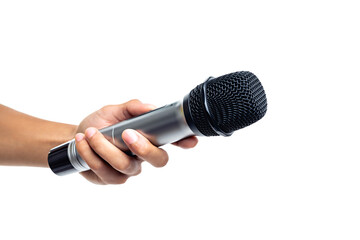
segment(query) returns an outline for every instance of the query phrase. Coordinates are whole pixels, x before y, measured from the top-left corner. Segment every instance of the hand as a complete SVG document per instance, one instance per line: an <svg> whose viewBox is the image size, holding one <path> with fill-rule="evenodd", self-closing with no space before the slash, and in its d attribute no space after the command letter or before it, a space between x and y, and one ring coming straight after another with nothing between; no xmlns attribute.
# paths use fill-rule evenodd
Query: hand
<svg viewBox="0 0 360 240"><path fill-rule="evenodd" d="M77 129L77 133L75 137L77 150L81 157L88 165L92 170L79 173L91 182L97 184L123 184L131 176L138 175L141 171L141 162L146 161L156 167L164 167L168 161L168 155L166 151L153 145L143 136L137 131L130 129L125 130L122 135L123 140L128 147L137 157L130 157L112 144L97 130L114 124L121 121L131 118L155 109L153 105L141 103L139 100L132 100L126 103L118 105L112 105L106 106L85 118L80 124ZM184 148L193 148L198 142L197 138L194 136L175 142L174 145Z"/></svg>

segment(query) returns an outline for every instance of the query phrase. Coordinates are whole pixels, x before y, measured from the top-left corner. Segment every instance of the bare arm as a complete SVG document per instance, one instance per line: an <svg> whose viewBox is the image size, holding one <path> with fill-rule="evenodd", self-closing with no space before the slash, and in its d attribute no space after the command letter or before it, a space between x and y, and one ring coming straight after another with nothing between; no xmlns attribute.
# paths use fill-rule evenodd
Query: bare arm
<svg viewBox="0 0 360 240"><path fill-rule="evenodd" d="M47 156L50 149L73 138L76 132L77 126L73 125L58 123L44 120L30 116L7 107L3 105L0 105L0 165L19 166L48 167Z"/></svg>

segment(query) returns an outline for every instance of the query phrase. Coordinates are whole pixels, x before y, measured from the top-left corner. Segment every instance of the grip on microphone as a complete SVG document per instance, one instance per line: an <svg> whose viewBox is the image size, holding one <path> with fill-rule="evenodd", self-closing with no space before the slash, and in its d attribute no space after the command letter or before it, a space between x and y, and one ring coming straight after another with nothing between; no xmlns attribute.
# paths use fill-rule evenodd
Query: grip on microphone
<svg viewBox="0 0 360 240"><path fill-rule="evenodd" d="M227 74L216 78L209 77L205 82L198 85L186 95L182 100L147 113L115 124L99 130L108 140L121 150L125 152L129 150L121 137L124 130L130 128L140 131L153 144L158 146L177 141L186 137L194 135L201 136L229 136L235 131L250 125L261 119L265 114L267 110L267 101L265 92L259 80L253 73L244 71ZM56 175L66 175L70 173L85 171L90 169L88 165L77 152L74 139L50 150L48 157L49 166Z"/></svg>

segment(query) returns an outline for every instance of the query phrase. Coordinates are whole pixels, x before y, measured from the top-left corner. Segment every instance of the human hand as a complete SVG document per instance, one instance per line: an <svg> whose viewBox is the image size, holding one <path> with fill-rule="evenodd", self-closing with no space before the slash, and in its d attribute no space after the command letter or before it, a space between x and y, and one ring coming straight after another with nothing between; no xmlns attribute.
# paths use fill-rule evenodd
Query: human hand
<svg viewBox="0 0 360 240"><path fill-rule="evenodd" d="M136 156L134 157L129 156L116 147L105 138L98 130L124 120L140 115L156 108L152 105L142 103L138 100L132 100L123 104L106 106L86 117L80 124L77 129L77 133L75 137L76 143L76 148L79 154L91 169L80 174L92 183L99 184L123 184L131 176L138 175L141 171L141 162L146 161L156 167L164 167L168 161L168 155L166 151L155 146L137 131L130 129L125 130L122 135L123 140L128 147ZM181 140L172 144L184 148L193 148L198 142L197 137L193 136Z"/></svg>

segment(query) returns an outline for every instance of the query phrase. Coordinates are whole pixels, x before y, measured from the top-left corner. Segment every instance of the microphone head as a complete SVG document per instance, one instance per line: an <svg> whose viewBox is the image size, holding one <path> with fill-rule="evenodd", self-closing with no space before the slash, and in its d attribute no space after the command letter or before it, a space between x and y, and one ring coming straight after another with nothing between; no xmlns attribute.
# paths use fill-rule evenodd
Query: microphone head
<svg viewBox="0 0 360 240"><path fill-rule="evenodd" d="M193 124L200 133L205 136L219 136L217 135L229 136L235 131L250 125L261 119L265 114L267 110L267 101L265 92L258 78L253 73L244 71L227 74L216 78L211 78L194 88L186 97L186 104Z"/></svg>

